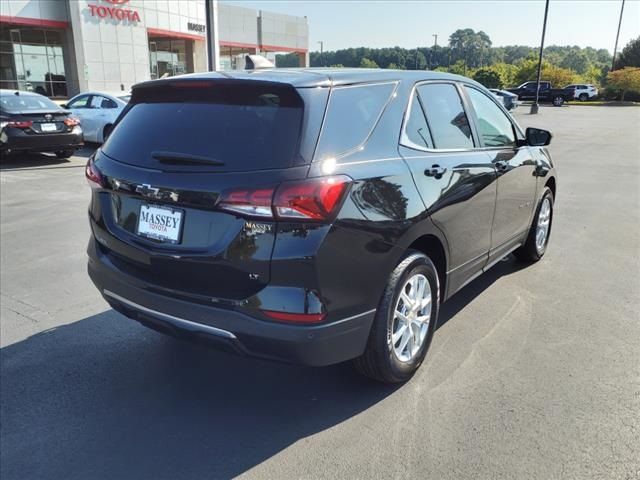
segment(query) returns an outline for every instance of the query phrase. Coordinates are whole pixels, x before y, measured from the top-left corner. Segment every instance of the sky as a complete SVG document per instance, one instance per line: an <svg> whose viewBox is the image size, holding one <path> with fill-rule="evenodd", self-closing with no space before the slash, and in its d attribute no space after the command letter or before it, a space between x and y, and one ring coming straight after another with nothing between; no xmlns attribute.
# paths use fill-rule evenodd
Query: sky
<svg viewBox="0 0 640 480"><path fill-rule="evenodd" d="M407 48L433 45L434 34L438 34L438 45L446 44L451 33L460 27L486 31L495 46L514 45L539 46L544 12L544 0L418 0L414 1L398 0L339 1L335 0L225 0L225 3L299 16L307 16L310 30L310 51L319 50L319 41L324 41L324 51L352 47L384 47L399 46ZM549 12L545 45L577 45L581 47L591 46L598 49L603 48L613 51L622 0L550 0ZM632 39L640 36L640 0L626 0L619 42L619 50Z"/></svg>

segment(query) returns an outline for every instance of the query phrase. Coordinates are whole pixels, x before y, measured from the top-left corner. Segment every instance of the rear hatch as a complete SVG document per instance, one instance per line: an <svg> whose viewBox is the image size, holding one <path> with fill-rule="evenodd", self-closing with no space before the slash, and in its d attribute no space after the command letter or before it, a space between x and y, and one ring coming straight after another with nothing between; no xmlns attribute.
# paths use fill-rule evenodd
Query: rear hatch
<svg viewBox="0 0 640 480"><path fill-rule="evenodd" d="M304 140L317 139L320 121L311 119L314 114L322 116L323 108L309 108L317 100L326 101L326 97L308 90L301 92L289 84L242 80L194 79L151 82L134 88L131 101L109 138L95 158L95 165L102 175L104 190L98 190L92 209L95 229L104 228L120 241L99 243L115 265L126 273L154 285L187 294L228 299L242 299L253 295L268 283L270 260L275 237L275 224L271 215L263 215L259 208L242 215L220 209L219 197L250 198L258 203L283 181L305 178L311 158Z"/></svg>

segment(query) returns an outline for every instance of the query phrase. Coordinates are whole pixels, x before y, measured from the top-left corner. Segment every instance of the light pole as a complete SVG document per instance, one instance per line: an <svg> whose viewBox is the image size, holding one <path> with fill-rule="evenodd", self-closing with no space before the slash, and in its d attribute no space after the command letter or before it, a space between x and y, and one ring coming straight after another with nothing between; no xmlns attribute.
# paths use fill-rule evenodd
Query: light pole
<svg viewBox="0 0 640 480"><path fill-rule="evenodd" d="M324 66L323 49L323 41L318 41L318 42L320 45L320 60L321 66Z"/></svg>
<svg viewBox="0 0 640 480"><path fill-rule="evenodd" d="M540 47L538 67L537 71L536 92L535 100L531 107L530 114L537 114L539 107L538 103L539 99L539 92L540 84L543 53L545 37L547 20L549 4L549 0L546 0L541 43Z"/></svg>
<svg viewBox="0 0 640 480"><path fill-rule="evenodd" d="M437 44L438 34L432 34L432 35L434 38L433 56L431 56L432 61L434 57L437 64ZM433 65L431 64L434 62L429 62L431 63L430 67L431 69Z"/></svg>
<svg viewBox="0 0 640 480"><path fill-rule="evenodd" d="M205 0L206 24L207 50L207 64L208 71L216 71L220 70L220 51L219 42L218 19L218 5L217 0Z"/></svg>
<svg viewBox="0 0 640 480"><path fill-rule="evenodd" d="M617 51L619 36L624 7L625 1L626 0L622 0L619 22L617 32L614 50L613 54L611 71L615 71L615 59Z"/></svg>

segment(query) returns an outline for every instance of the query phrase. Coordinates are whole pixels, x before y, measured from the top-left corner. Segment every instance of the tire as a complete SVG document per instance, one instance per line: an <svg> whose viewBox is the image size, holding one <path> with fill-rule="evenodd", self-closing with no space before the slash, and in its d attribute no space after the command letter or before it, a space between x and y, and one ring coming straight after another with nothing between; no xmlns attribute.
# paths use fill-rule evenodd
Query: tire
<svg viewBox="0 0 640 480"><path fill-rule="evenodd" d="M110 134L113 127L114 126L110 124L106 124L103 130L102 137L102 143L104 143L107 139Z"/></svg>
<svg viewBox="0 0 640 480"><path fill-rule="evenodd" d="M553 209L554 199L553 194L549 188L545 187L542 197L537 207L526 241L521 247L514 251L514 255L520 260L529 263L534 263L540 260L544 255L548 245L553 223ZM538 236L538 228L542 212L544 217L543 208L545 201L549 202L548 222L544 240L541 245L537 242Z"/></svg>
<svg viewBox="0 0 640 480"><path fill-rule="evenodd" d="M553 105L557 107L561 107L564 103L565 100L563 96L558 95L558 96L553 97L552 101Z"/></svg>
<svg viewBox="0 0 640 480"><path fill-rule="evenodd" d="M55 152L56 157L62 159L67 159L71 157L74 153L74 150L65 150L63 151L59 151Z"/></svg>
<svg viewBox="0 0 640 480"><path fill-rule="evenodd" d="M584 93L583 93L579 95L578 99L582 102L586 102L589 98L588 94Z"/></svg>
<svg viewBox="0 0 640 480"><path fill-rule="evenodd" d="M380 301L364 353L353 361L357 371L366 376L383 383L400 383L409 380L423 362L430 345L437 324L440 299L440 289L438 273L432 261L422 253L412 250L407 253L392 272ZM423 309L407 313L408 317L429 315L428 320L412 323L410 327L405 327L405 335L399 336L397 341L393 342L392 334L399 331L404 322L399 318L396 309L407 309L401 294L407 291L408 283L416 278L420 282L421 277L427 279L427 284L421 283L425 298L428 286L430 297L430 304L421 303ZM405 342L407 328L416 335L408 338L419 338L417 345L410 340ZM402 353L398 354L403 341L406 346L407 358L401 359ZM421 292L421 287L417 286L415 292ZM415 348L411 354L411 344ZM411 286L408 295L414 290Z"/></svg>

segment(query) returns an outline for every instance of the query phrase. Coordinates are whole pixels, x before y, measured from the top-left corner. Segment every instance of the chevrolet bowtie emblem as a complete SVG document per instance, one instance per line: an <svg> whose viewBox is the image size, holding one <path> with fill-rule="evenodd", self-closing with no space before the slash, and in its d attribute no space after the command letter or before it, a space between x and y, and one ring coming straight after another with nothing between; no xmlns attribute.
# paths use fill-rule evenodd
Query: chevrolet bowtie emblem
<svg viewBox="0 0 640 480"><path fill-rule="evenodd" d="M142 184L137 186L136 185L135 191L143 196L155 198L159 197L160 188L152 187L148 184Z"/></svg>

